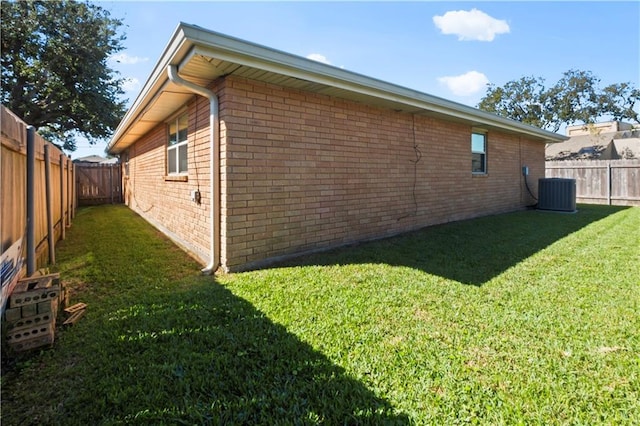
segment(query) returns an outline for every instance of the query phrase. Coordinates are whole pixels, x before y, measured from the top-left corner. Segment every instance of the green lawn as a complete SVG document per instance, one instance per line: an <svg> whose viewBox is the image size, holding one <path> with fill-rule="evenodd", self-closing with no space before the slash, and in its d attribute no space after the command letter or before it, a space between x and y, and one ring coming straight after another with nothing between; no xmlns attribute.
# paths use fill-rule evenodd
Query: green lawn
<svg viewBox="0 0 640 426"><path fill-rule="evenodd" d="M3 349L2 424L468 424L607 424L640 424L640 209L581 205L577 214L521 212L432 227L409 235L318 254L264 270L213 277L198 276L199 266L125 207L81 208L58 253L57 270L73 290L72 302L87 302L89 311L75 326L58 331L54 349L9 358Z"/></svg>

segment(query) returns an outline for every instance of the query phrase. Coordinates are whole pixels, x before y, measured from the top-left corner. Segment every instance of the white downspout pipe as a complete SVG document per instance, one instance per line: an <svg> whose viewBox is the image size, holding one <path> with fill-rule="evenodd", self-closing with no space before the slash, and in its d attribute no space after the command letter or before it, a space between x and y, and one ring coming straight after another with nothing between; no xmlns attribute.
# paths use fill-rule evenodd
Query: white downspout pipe
<svg viewBox="0 0 640 426"><path fill-rule="evenodd" d="M177 85L182 86L195 93L209 99L210 103L210 163L211 174L210 179L211 185L210 192L211 196L210 207L211 238L210 251L210 259L209 263L201 272L207 275L213 274L219 265L220 254L219 245L219 230L220 208L219 204L220 184L220 179L219 172L220 168L219 147L219 118L218 97L214 92L204 87L199 86L183 79L178 75L177 66L173 65L168 65L167 70L169 79Z"/></svg>

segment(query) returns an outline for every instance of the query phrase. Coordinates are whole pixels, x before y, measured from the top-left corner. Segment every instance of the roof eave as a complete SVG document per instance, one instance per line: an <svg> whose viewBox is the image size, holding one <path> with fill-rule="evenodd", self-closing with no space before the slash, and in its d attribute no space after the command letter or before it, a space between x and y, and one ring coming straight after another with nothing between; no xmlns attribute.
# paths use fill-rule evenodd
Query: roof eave
<svg viewBox="0 0 640 426"><path fill-rule="evenodd" d="M148 80L116 130L106 149L108 153L118 153L127 147L118 147L118 143L149 106L167 82L166 69L168 65L180 65L187 58L193 57L194 45L200 54L284 75L327 85L360 94L403 104L470 123L474 126L485 126L525 135L545 143L561 142L568 139L565 136L547 131L468 106L322 63L204 29L190 24L180 23L169 41Z"/></svg>
<svg viewBox="0 0 640 426"><path fill-rule="evenodd" d="M236 61L245 65L336 87L376 97L380 97L451 116L482 124L490 125L525 134L550 142L558 142L566 140L565 136L544 130L462 104L349 71L340 68L260 45L210 31L197 26L183 24L187 35L198 47L205 46L199 53L206 54L207 46L214 45L216 58Z"/></svg>
<svg viewBox="0 0 640 426"><path fill-rule="evenodd" d="M176 59L180 54L185 55L191 49L192 44L184 32L184 24L180 23L177 27L150 75L142 89L129 109L119 124L109 142L105 151L112 154L121 152L115 148L118 142L127 132L130 127L136 122L136 120L152 101L157 93L162 90L168 79L166 72L167 66L175 63Z"/></svg>

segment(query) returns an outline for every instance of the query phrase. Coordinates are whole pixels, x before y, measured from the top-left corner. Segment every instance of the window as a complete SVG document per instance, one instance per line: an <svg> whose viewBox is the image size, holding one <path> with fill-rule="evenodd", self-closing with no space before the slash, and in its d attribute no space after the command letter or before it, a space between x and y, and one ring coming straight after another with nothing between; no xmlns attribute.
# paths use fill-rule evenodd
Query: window
<svg viewBox="0 0 640 426"><path fill-rule="evenodd" d="M473 132L471 138L472 164L472 173L477 174L486 174L487 172L486 150L487 146L486 141L486 134L483 133Z"/></svg>
<svg viewBox="0 0 640 426"><path fill-rule="evenodd" d="M188 169L187 151L188 145L187 135L188 119L188 114L184 114L171 121L169 124L169 138L167 152L167 170L168 174L179 174L186 173Z"/></svg>

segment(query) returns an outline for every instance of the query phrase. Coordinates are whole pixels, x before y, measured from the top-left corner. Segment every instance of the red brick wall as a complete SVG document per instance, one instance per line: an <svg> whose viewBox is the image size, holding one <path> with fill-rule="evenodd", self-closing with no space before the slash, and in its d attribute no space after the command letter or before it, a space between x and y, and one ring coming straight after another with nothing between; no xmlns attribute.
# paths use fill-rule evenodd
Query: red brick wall
<svg viewBox="0 0 640 426"><path fill-rule="evenodd" d="M530 167L529 183L535 194L538 177L544 177L544 144L508 134L488 131L488 175L472 176L470 144L471 126L381 109L329 97L238 78L226 78L220 101L223 135L221 161L222 198L221 203L222 263L226 268L237 269L257 264L265 259L399 233L433 224L520 209L534 202L526 193L521 174L522 164ZM417 163L415 146L422 155Z"/></svg>
<svg viewBox="0 0 640 426"><path fill-rule="evenodd" d="M488 175L476 176L471 174L470 126L417 115L406 114L250 80L229 77L215 88L220 98L221 164L221 260L223 268L234 270L253 266L277 257L391 235L429 225L519 209L533 203L524 186L521 169L524 164L530 168L529 184L535 195L538 177L544 177L544 144L510 134L488 131ZM186 107L189 114L189 169L187 182L165 180L167 131L165 125L159 125L129 149L129 176L125 180L125 199L130 207L170 237L204 264L209 261L210 234L209 101L197 96ZM198 189L202 195L201 205L191 201L191 191ZM422 156L416 164L417 152Z"/></svg>
<svg viewBox="0 0 640 426"><path fill-rule="evenodd" d="M203 264L209 262L210 242L210 214L211 198L210 194L209 137L209 103L207 99L199 97L189 103L186 110L189 115L188 140L188 172L187 181L175 181L166 179L166 150L168 137L167 126L163 124L156 127L132 146L128 151L129 165L129 176L125 178L125 201L128 206L166 234ZM192 190L199 190L201 194L201 205L190 200Z"/></svg>

